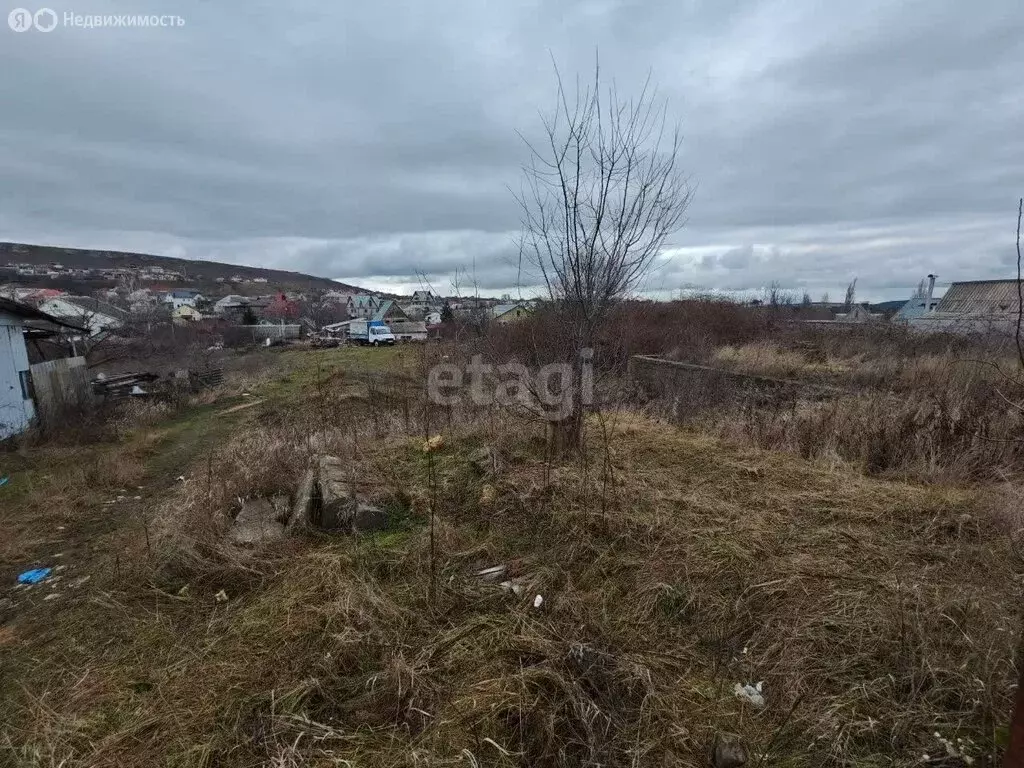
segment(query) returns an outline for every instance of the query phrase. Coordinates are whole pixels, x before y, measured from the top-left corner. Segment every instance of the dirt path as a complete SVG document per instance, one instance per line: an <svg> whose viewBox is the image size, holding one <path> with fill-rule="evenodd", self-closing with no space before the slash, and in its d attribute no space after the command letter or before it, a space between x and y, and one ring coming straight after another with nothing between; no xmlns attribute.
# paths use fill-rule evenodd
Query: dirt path
<svg viewBox="0 0 1024 768"><path fill-rule="evenodd" d="M179 413L166 422L138 430L123 442L34 450L29 457L7 456L0 474L11 478L0 490L4 542L0 552L0 646L29 641L50 630L55 615L82 600L120 574L120 552L148 545L148 526L156 507L188 468L207 454L251 412L233 410L247 402L232 396ZM18 584L17 576L27 570L49 568L49 577L34 585Z"/></svg>

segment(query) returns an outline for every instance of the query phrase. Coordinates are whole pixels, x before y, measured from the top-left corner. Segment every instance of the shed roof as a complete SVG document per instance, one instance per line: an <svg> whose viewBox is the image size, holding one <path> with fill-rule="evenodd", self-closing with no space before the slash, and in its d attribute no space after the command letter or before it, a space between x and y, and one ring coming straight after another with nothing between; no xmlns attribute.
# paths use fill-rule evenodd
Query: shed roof
<svg viewBox="0 0 1024 768"><path fill-rule="evenodd" d="M100 314L113 319L123 321L128 319L129 313L112 304L91 297L83 296L60 296L57 300L65 302L79 308L83 313Z"/></svg>
<svg viewBox="0 0 1024 768"><path fill-rule="evenodd" d="M953 282L939 302L934 311L966 315L991 314L1001 314L1009 312L1016 312L1019 306L1018 284L1016 280L986 280L976 281Z"/></svg>
<svg viewBox="0 0 1024 768"><path fill-rule="evenodd" d="M47 322L70 328L76 330L84 330L77 326L67 323L60 319L26 304L9 299L0 297L0 313L2 313L29 320L35 320Z"/></svg>

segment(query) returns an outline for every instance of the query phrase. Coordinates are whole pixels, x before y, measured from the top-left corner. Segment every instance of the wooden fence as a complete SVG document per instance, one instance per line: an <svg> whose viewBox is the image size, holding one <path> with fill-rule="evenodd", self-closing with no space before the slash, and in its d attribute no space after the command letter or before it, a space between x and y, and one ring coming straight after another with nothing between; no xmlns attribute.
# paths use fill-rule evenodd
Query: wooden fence
<svg viewBox="0 0 1024 768"><path fill-rule="evenodd" d="M51 426L62 418L69 412L87 407L92 402L92 396L88 370L83 357L73 357L40 363L30 366L33 395L38 419L43 427Z"/></svg>

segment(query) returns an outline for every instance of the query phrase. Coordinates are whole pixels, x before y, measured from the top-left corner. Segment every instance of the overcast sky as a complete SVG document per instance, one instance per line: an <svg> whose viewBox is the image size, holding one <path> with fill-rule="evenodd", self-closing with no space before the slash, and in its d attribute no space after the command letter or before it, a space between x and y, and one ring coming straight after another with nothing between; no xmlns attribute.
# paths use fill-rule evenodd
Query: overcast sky
<svg viewBox="0 0 1024 768"><path fill-rule="evenodd" d="M651 71L685 135L682 160L697 188L685 228L672 238L646 289L661 296L685 289L753 291L774 278L797 291L840 298L846 283L857 275L861 298L902 298L930 270L940 281L1013 276L1016 199L1024 190L1024 16L1019 0L824 3L672 0L356 2L237 0L115 3L107 0L52 1L56 15L145 13L181 15L184 27L86 29L59 25L50 33L0 31L0 239L149 252L297 270L392 290L417 288L420 270L444 293L456 267L476 265L478 283L488 294L515 290L514 238L520 215L511 193L528 154L517 132L534 136L554 97L553 58L563 73L588 72L599 50L603 71L628 93Z"/></svg>

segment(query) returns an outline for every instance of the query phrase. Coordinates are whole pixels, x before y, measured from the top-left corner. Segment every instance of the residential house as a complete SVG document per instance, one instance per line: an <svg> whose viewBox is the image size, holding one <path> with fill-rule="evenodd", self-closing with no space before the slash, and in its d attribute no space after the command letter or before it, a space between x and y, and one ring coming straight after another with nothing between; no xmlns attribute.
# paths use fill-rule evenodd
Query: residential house
<svg viewBox="0 0 1024 768"><path fill-rule="evenodd" d="M909 324L914 320L934 311L940 300L933 297L936 275L929 274L927 288L923 295L916 295L903 304L893 317L893 322Z"/></svg>
<svg viewBox="0 0 1024 768"><path fill-rule="evenodd" d="M900 307L899 311L893 315L893 323L903 323L908 325L920 317L923 317L930 312L934 312L939 303L939 299L922 296L915 296Z"/></svg>
<svg viewBox="0 0 1024 768"><path fill-rule="evenodd" d="M217 301L212 305L215 313L222 316L237 313L242 313L249 303L248 297L240 295L228 294Z"/></svg>
<svg viewBox="0 0 1024 768"><path fill-rule="evenodd" d="M187 304L183 304L172 310L172 322L179 325L184 325L192 322L196 322L203 319L202 313L193 306Z"/></svg>
<svg viewBox="0 0 1024 768"><path fill-rule="evenodd" d="M41 321L46 323L63 324L59 319L23 303L0 297L0 441L26 430L35 415L29 361L25 340L30 321Z"/></svg>
<svg viewBox="0 0 1024 768"><path fill-rule="evenodd" d="M860 323L879 322L885 319L883 313L877 313L871 312L865 305L855 304L846 313L837 313L834 321L842 323Z"/></svg>
<svg viewBox="0 0 1024 768"><path fill-rule="evenodd" d="M330 290L324 293L321 297L321 302L325 304L331 303L332 304L347 305L352 294L348 292Z"/></svg>
<svg viewBox="0 0 1024 768"><path fill-rule="evenodd" d="M108 303L91 297L75 296L61 296L49 300L40 305L39 310L80 328L86 329L92 337L122 326L128 321L128 313L123 310Z"/></svg>
<svg viewBox="0 0 1024 768"><path fill-rule="evenodd" d="M410 318L394 300L388 299L380 303L376 311L373 315L371 319L375 321L381 321L390 327L396 322L408 322Z"/></svg>
<svg viewBox="0 0 1024 768"><path fill-rule="evenodd" d="M348 313L350 318L367 319L372 318L378 307L380 302L376 296L364 294L359 294L349 297Z"/></svg>
<svg viewBox="0 0 1024 768"><path fill-rule="evenodd" d="M525 304L519 303L511 304L499 304L490 308L490 316L493 321L503 324L516 321L532 312Z"/></svg>
<svg viewBox="0 0 1024 768"><path fill-rule="evenodd" d="M277 297L268 295L264 296L252 297L248 299L248 309L258 318L262 318L268 307L275 301Z"/></svg>
<svg viewBox="0 0 1024 768"><path fill-rule="evenodd" d="M203 298L201 294L197 291L187 290L175 290L166 294L164 298L165 303L169 304L173 310L185 305L195 307Z"/></svg>
<svg viewBox="0 0 1024 768"><path fill-rule="evenodd" d="M416 290L413 295L411 304L425 310L432 308L440 303L440 299L432 294L430 290Z"/></svg>

